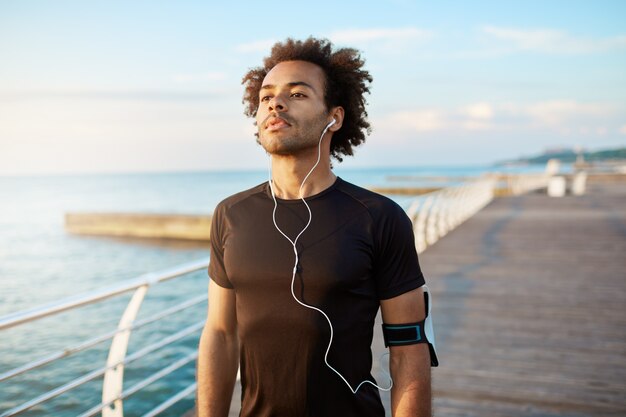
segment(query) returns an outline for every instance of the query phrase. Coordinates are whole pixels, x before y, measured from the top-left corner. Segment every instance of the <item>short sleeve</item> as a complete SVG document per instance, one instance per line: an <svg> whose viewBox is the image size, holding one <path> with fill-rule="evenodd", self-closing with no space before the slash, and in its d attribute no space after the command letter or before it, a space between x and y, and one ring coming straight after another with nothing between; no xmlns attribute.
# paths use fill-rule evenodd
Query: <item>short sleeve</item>
<svg viewBox="0 0 626 417"><path fill-rule="evenodd" d="M210 259L208 273L211 279L220 286L225 288L232 289L233 285L228 278L225 267L224 260L224 248L226 224L225 223L225 205L219 204L213 213L210 234Z"/></svg>
<svg viewBox="0 0 626 417"><path fill-rule="evenodd" d="M390 202L381 215L377 223L376 237L377 241L375 259L376 286L379 299L389 299L422 286L425 282L419 263L416 249L412 223L402 208L394 202Z"/></svg>

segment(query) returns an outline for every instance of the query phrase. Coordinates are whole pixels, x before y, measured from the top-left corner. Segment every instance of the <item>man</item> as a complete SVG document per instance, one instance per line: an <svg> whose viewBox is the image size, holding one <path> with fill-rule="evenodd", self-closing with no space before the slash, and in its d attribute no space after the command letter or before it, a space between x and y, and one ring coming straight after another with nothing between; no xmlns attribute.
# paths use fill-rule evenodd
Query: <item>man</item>
<svg viewBox="0 0 626 417"><path fill-rule="evenodd" d="M414 324L425 319L424 282L416 254L411 224L403 210L391 200L341 180L332 172L331 156L339 161L363 141L369 130L364 96L372 80L356 50L345 48L334 51L329 41L310 38L304 41L289 40L275 45L263 66L252 70L244 77L246 114L256 118L258 142L271 157L271 180L223 200L215 209L212 227L208 318L200 342L198 365L198 416L228 416L238 365L241 374L242 394L241 416L360 416L385 416L376 385L370 373L372 363L371 344L375 317L380 306L384 324ZM430 416L430 358L428 344L408 342L390 345L390 358L392 411L394 416Z"/></svg>

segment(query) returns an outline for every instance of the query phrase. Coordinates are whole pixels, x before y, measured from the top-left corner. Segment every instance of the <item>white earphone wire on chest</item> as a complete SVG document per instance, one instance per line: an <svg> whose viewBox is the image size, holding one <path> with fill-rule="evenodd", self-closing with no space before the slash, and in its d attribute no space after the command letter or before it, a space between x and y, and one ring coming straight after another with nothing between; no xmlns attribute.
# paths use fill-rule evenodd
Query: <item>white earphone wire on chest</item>
<svg viewBox="0 0 626 417"><path fill-rule="evenodd" d="M353 394L356 394L360 387L365 384L369 384L383 391L389 391L393 386L393 381L387 372L390 382L390 387L382 387L369 380L364 380L354 389L342 374L329 364L328 357L334 336L334 331L332 323L327 314L319 308L305 303L301 301L296 297L294 288L296 272L298 272L299 258L297 247L298 240L311 224L312 218L312 212L302 193L304 185L309 177L319 164L321 157L321 144L324 136L329 128L337 122L334 118L324 129L320 137L318 145L318 154L317 161L305 177L302 182L299 189L299 197L306 207L309 215L308 221L302 230L296 236L293 240L282 231L278 225L276 219L276 214L278 207L273 185L271 161L270 155L269 180L269 184L272 197L274 204L272 215L273 222L275 227L281 235L291 243L295 258L292 274L291 285L291 292L292 296L296 302L306 308L314 310L322 314L328 323L330 331L330 339L324 357L325 364L329 368L343 380ZM383 356L389 354L385 353Z"/></svg>

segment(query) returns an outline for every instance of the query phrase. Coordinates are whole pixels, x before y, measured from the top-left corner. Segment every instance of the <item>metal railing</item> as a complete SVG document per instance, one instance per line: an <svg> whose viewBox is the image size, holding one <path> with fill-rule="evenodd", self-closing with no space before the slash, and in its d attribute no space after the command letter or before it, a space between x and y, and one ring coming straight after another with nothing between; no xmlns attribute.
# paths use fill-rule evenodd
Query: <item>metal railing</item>
<svg viewBox="0 0 626 417"><path fill-rule="evenodd" d="M507 178L507 185L512 195L519 195L540 189L547 188L549 182L553 175L552 173L536 173L532 174L527 174L509 175Z"/></svg>
<svg viewBox="0 0 626 417"><path fill-rule="evenodd" d="M421 253L429 246L433 244L452 230L492 201L494 194L495 179L485 178L455 186L450 187L420 196L407 208L407 213L413 224L417 252Z"/></svg>
<svg viewBox="0 0 626 417"><path fill-rule="evenodd" d="M0 417L16 416L22 413L98 378L103 377L102 401L78 415L82 417L94 416L99 413L104 417L123 417L124 400L167 375L196 360L197 351L176 360L128 388L123 389L125 367L132 362L201 330L204 321L198 321L127 356L130 332L207 301L207 294L198 295L140 321L135 320L149 287L208 268L208 258L158 272L149 273L113 286L66 298L35 308L0 317L0 331L38 320L52 315L105 301L114 297L132 292L132 296L115 330L104 333L36 359L0 374L0 383L50 364L105 342L111 340L107 361L104 365L1 413ZM494 179L484 178L417 197L406 211L414 225L416 250L420 253L489 203L493 198ZM192 383L182 390L148 412L143 416L155 416L194 393L196 385ZM531 181L533 186L538 182Z"/></svg>
<svg viewBox="0 0 626 417"><path fill-rule="evenodd" d="M127 389L123 390L124 367L130 363L201 330L204 324L204 320L196 322L173 334L147 346L130 355L126 354L131 332L146 325L207 301L207 294L199 295L141 321L135 320L149 287L171 280L208 267L208 258L192 262L158 272L146 274L120 284L63 299L38 307L0 317L0 331L38 320L65 311L100 302L125 293L133 293L116 329L44 356L0 374L0 382L7 381L17 376L34 370L95 346L106 341L111 340L107 362L104 366L87 373L1 413L0 417L6 417L18 415L99 377L103 377L102 402L79 415L87 417L95 415L101 412L103 417L123 417L123 400L156 381L190 363L196 359L197 352L187 355L146 378ZM144 415L155 416L195 391L195 384L191 385Z"/></svg>

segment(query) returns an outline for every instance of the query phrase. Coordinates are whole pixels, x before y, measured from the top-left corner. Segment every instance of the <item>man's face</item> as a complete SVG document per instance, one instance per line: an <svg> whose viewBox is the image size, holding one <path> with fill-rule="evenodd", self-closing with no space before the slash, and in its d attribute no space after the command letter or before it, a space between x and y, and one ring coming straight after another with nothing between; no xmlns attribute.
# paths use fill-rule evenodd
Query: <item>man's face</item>
<svg viewBox="0 0 626 417"><path fill-rule="evenodd" d="M303 61L287 61L278 64L270 70L264 79L259 94L259 106L256 118L259 136L258 141L268 153L280 155L296 155L308 150L317 148L321 133L329 121L324 96L325 77L322 69L317 65Z"/></svg>

